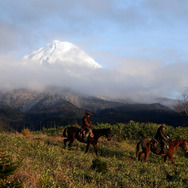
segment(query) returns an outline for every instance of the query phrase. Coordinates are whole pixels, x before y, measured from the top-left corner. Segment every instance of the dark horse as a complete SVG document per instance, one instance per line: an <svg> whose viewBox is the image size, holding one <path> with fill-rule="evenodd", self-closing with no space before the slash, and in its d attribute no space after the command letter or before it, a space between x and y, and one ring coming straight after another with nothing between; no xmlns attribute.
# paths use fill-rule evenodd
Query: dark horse
<svg viewBox="0 0 188 188"><path fill-rule="evenodd" d="M152 140L149 138L145 138L138 142L136 149L136 155L140 161L141 156L145 154L145 156L144 158L146 163L147 163L147 159L150 151L158 155L164 156L164 161L165 163L168 157L174 165L175 165L175 163L172 154L173 156L173 153L179 146L183 148L187 153L188 151L187 141L185 140L169 141L169 148L167 153L162 155L160 150L156 150L154 145L152 144ZM139 150L141 144L142 150L140 153Z"/></svg>
<svg viewBox="0 0 188 188"><path fill-rule="evenodd" d="M95 136L91 138L91 137L86 141L85 141L81 138L80 133L79 135L81 129L80 129L77 127L66 127L63 133L64 138L65 137L67 137L68 138L64 140L64 148L66 148L66 144L69 140L69 150L72 145L75 139L76 139L81 142L83 143L87 143L86 149L85 153L87 153L91 143L94 147L96 155L98 155L97 152L97 144L98 140L101 136L105 136L108 140L109 142L111 139L111 132L110 128L104 129L96 129L92 130L94 135Z"/></svg>

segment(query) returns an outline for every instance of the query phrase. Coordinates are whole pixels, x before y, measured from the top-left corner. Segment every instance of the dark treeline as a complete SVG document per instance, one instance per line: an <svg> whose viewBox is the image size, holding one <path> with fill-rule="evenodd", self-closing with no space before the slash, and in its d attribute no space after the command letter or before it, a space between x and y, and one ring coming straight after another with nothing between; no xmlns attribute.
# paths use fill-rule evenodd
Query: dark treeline
<svg viewBox="0 0 188 188"><path fill-rule="evenodd" d="M90 119L93 124L102 123L107 123L111 124L120 123L127 123L131 120L142 123L147 123L149 122L161 124L161 123L165 123L172 126L177 127L179 126L186 127L188 126L188 116L184 116L180 115L174 111L159 108L159 109L155 108L149 109L144 106L134 106L128 105L124 106L115 108L107 109L101 111L95 112L93 116ZM0 108L0 129L9 131L13 130L20 131L24 128L28 128L31 130L40 130L43 128L51 128L61 126L72 125L76 124L81 125L81 121L84 114L84 110L77 112L71 112L67 113L65 110L60 113L34 113L36 114L28 113L23 113L19 111L15 110L11 108Z"/></svg>

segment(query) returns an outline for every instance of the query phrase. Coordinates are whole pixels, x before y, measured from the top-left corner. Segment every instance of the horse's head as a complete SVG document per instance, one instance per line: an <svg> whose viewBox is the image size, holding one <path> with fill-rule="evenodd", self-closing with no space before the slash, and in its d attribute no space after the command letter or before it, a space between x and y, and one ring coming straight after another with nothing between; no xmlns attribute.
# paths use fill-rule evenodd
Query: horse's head
<svg viewBox="0 0 188 188"><path fill-rule="evenodd" d="M187 141L185 140L184 139L180 145L187 153L188 151Z"/></svg>
<svg viewBox="0 0 188 188"><path fill-rule="evenodd" d="M109 127L107 130L106 128L106 132L105 136L106 136L109 142L111 139L111 131Z"/></svg>

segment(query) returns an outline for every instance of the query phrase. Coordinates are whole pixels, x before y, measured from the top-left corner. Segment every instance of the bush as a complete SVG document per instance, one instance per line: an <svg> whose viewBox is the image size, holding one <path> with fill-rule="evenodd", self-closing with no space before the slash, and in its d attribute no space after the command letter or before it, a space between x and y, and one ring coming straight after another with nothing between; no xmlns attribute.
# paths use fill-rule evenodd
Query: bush
<svg viewBox="0 0 188 188"><path fill-rule="evenodd" d="M92 166L93 169L96 169L97 173L98 172L104 173L107 172L107 163L105 162L103 162L99 159L95 159L91 162L93 163Z"/></svg>
<svg viewBox="0 0 188 188"><path fill-rule="evenodd" d="M25 136L29 136L31 134L29 129L27 128L26 128L22 130L22 134Z"/></svg>
<svg viewBox="0 0 188 188"><path fill-rule="evenodd" d="M118 141L121 142L127 140L139 140L145 138L153 138L157 132L157 129L161 126L160 124L150 123L142 123L131 121L128 123L118 123L113 125L107 124L102 124L96 127L97 128L107 128L111 127L112 136ZM186 139L188 140L188 127L177 127L175 128L171 126L167 125L166 130L165 128L165 133L169 136L171 140Z"/></svg>
<svg viewBox="0 0 188 188"><path fill-rule="evenodd" d="M63 131L65 127L59 126L60 127L55 128L57 127L51 128L43 128L42 131L43 134L47 134L49 136L57 136L62 135Z"/></svg>
<svg viewBox="0 0 188 188"><path fill-rule="evenodd" d="M2 151L0 151L0 187L12 187L19 188L23 187L23 184L22 183L15 180L11 181L12 182L8 181L8 177L13 174L14 174L17 168L18 168L18 164L16 162L12 162L11 158Z"/></svg>

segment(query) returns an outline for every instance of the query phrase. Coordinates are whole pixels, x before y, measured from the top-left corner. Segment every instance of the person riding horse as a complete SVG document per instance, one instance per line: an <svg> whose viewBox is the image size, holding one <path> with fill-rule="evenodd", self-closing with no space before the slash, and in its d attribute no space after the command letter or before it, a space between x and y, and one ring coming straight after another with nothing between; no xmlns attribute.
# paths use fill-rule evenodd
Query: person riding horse
<svg viewBox="0 0 188 188"><path fill-rule="evenodd" d="M89 135L92 137L93 137L93 133L91 128L93 128L93 126L91 122L89 121L89 117L93 115L91 112L87 112L86 114L82 119L82 124L81 131L80 132L84 133L85 130L85 134L83 134L83 140L85 140L86 141Z"/></svg>
<svg viewBox="0 0 188 188"><path fill-rule="evenodd" d="M162 126L159 127L155 136L153 137L160 143L161 147L161 154L165 154L166 149L167 145L166 140L170 138L164 133L164 130L166 126L167 125L163 123Z"/></svg>

